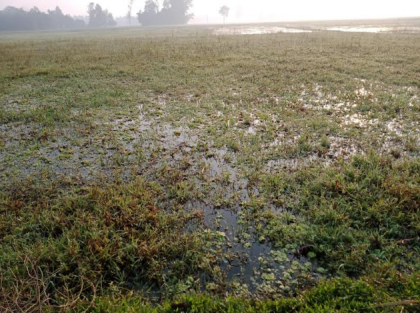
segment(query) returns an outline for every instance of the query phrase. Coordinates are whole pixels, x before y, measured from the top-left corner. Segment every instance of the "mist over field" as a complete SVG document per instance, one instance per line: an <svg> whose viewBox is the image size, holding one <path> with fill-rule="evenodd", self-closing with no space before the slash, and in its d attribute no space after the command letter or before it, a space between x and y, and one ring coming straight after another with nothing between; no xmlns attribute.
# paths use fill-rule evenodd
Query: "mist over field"
<svg viewBox="0 0 420 313"><path fill-rule="evenodd" d="M350 19L407 17L420 16L420 2L416 0L351 0L338 1L334 0L300 0L290 1L268 0L195 0L192 11L196 17L190 23L219 23L224 21L217 12L222 5L228 5L231 9L229 23L250 22L297 21L301 20ZM58 6L67 14L80 16L85 15L89 1L83 0L76 0L72 1L62 0L0 0L0 9L10 6L27 9L37 6L42 11L51 10ZM102 7L106 8L116 17L126 16L128 1L103 0L98 2ZM133 12L138 13L144 6L145 0L136 0L133 4Z"/></svg>

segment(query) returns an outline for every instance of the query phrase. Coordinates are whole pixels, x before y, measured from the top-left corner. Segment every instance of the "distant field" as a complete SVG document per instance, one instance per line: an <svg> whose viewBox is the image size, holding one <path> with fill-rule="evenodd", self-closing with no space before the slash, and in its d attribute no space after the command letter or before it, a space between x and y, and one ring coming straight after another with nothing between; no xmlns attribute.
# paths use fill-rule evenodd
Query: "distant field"
<svg viewBox="0 0 420 313"><path fill-rule="evenodd" d="M0 267L0 311L127 312L243 312L418 312L420 297L420 158L420 44L419 19L406 20L248 25L133 28L64 32L0 33ZM352 32L356 28L378 29L378 32Z"/></svg>
<svg viewBox="0 0 420 313"><path fill-rule="evenodd" d="M420 18L407 18L403 19L375 20L339 21L330 21L302 22L250 24L232 24L222 25L218 24L175 26L143 27L129 27L98 29L79 29L60 31L14 32L0 32L0 42L27 40L52 40L61 39L100 38L113 38L166 37L193 36L200 37L212 35L241 34L257 34L258 32L250 32L241 33L241 30L258 30L261 34L298 31L303 32L318 32L327 30L331 31L356 32L391 33L420 33Z"/></svg>

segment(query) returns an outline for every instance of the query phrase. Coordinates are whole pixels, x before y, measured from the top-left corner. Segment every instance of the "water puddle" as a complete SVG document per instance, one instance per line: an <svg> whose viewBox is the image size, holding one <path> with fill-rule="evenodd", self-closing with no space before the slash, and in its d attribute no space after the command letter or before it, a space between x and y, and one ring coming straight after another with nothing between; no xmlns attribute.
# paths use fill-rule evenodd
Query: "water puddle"
<svg viewBox="0 0 420 313"><path fill-rule="evenodd" d="M395 119L390 122L386 123L386 127L388 131L395 134L400 137L403 136L403 132L401 122Z"/></svg>
<svg viewBox="0 0 420 313"><path fill-rule="evenodd" d="M359 127L366 127L370 125L374 125L378 123L378 120L376 119L368 119L368 118L356 113L357 114L350 115L346 115L343 120L343 124L347 126L351 125L355 125Z"/></svg>
<svg viewBox="0 0 420 313"><path fill-rule="evenodd" d="M363 154L361 147L357 144L346 138L340 137L331 136L327 139L330 141L330 146L327 153L327 157L331 159L335 159L342 158L347 159L354 155L359 154Z"/></svg>
<svg viewBox="0 0 420 313"><path fill-rule="evenodd" d="M284 158L273 160L269 160L266 165L265 170L267 173L271 173L276 172L276 169L285 169L294 170L307 166L313 162L315 162L319 160L319 159L316 155L312 155L305 158L296 158L288 159Z"/></svg>
<svg viewBox="0 0 420 313"><path fill-rule="evenodd" d="M362 26L354 27L348 26L344 26L342 27L334 27L326 28L326 30L330 31L349 32L369 33L389 32L393 30L393 28L387 27L378 27Z"/></svg>
<svg viewBox="0 0 420 313"><path fill-rule="evenodd" d="M273 27L255 26L251 26L247 27L243 26L244 27L225 27L217 29L213 29L213 35L250 35L263 34L286 33L311 33L314 31L310 30L300 29L280 27Z"/></svg>
<svg viewBox="0 0 420 313"><path fill-rule="evenodd" d="M242 218L247 214L239 208L237 210L221 209L212 209L209 207L204 207L204 221L207 226L217 232L218 236L225 242L222 249L222 260L220 265L221 269L225 272L227 281L234 284L239 283L246 288L248 292L257 292L265 294L271 290L275 289L278 294L286 293L296 287L298 277L302 277L302 273L307 273L306 279L312 280L316 280L318 276L315 272L316 264L305 257L301 255L296 255L295 251L273 248L271 244L257 237L254 232L249 233L249 229L244 228Z"/></svg>
<svg viewBox="0 0 420 313"><path fill-rule="evenodd" d="M240 226L238 223L238 212L231 210L220 209L206 212L205 223L208 227L213 227L217 224L216 228L221 230L221 234L225 237L227 242L222 267L226 272L229 281L235 278L240 278L240 280L248 285L252 285L252 278L254 275L254 268L259 267L258 258L261 257L268 256L271 250L271 248L267 245L259 242L252 238L245 244L240 243L238 239L240 235Z"/></svg>
<svg viewBox="0 0 420 313"><path fill-rule="evenodd" d="M377 26L362 25L358 26L343 26L329 27L324 30L333 31L343 32L364 33L403 33L415 33L420 32L420 28L418 27L391 27Z"/></svg>

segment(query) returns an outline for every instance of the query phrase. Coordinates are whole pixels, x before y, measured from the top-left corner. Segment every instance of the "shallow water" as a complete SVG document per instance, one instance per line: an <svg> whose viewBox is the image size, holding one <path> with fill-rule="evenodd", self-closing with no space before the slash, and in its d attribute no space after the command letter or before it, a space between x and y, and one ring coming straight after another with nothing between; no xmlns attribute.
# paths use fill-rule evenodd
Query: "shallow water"
<svg viewBox="0 0 420 313"><path fill-rule="evenodd" d="M285 33L311 33L312 31L310 30L290 28L280 27L275 27L255 26L249 27L225 27L217 29L214 29L213 33L216 35L247 35L262 34Z"/></svg>
<svg viewBox="0 0 420 313"><path fill-rule="evenodd" d="M326 29L330 31L350 32L358 32L373 33L388 32L393 30L393 28L385 27L370 27L366 26L352 27L345 26L343 27L331 27Z"/></svg>
<svg viewBox="0 0 420 313"><path fill-rule="evenodd" d="M416 27L390 27L366 26L360 25L362 26L341 26L325 28L327 29L325 30L332 31L346 32L367 33L383 33L404 32L420 32L420 28Z"/></svg>
<svg viewBox="0 0 420 313"><path fill-rule="evenodd" d="M398 32L411 33L416 33L420 32L420 27L407 27L395 26L397 27L385 26L358 25L360 26L339 26L329 27L318 29L304 29L283 27L271 26L228 26L219 28L215 28L211 29L214 35L251 35L264 34L287 33L311 33L315 31L323 30L330 31L346 32L363 33L394 33Z"/></svg>
<svg viewBox="0 0 420 313"><path fill-rule="evenodd" d="M281 282L285 273L289 272L294 263L304 264L311 263L311 268L316 268L316 262L311 262L307 257L294 255L292 251L285 253L280 250L273 248L271 244L265 241L260 241L252 232L246 245L235 239L241 232L241 226L239 220L240 210L216 209L206 206L202 206L204 213L204 221L207 227L214 228L216 224L216 230L220 230L226 239L227 244L224 249L224 256L220 266L226 274L227 280L239 282L247 286L248 291L254 292L265 284L270 284L265 275L270 274L277 284ZM311 272L312 279L317 279L317 275ZM280 254L284 256L281 260L275 258Z"/></svg>

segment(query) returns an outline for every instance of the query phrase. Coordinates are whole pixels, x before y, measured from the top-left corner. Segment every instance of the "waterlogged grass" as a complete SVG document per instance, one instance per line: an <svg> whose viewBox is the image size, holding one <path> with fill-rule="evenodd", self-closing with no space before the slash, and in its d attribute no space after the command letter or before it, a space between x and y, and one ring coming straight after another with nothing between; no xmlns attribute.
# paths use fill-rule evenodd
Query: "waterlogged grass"
<svg viewBox="0 0 420 313"><path fill-rule="evenodd" d="M198 230L193 233L182 231L186 224L198 224L202 213L181 211L167 212L158 207L158 199L163 195L160 186L137 180L129 184L104 186L81 187L64 196L60 194L63 186L52 185L41 189L32 189L29 184L23 188L11 190L12 196L2 195L2 269L3 288L13 290L13 284L29 285L31 280L43 278L29 276L31 270L35 271L33 275L41 274L46 280L47 294L56 295L49 300L57 303L65 292L76 292L80 285L85 285L84 293L96 292L99 286L107 286L140 288L144 286L164 285L174 277L181 277L203 270L209 270L209 264L205 260L202 242L204 234ZM26 296L27 290L20 290L21 294L9 294L10 297Z"/></svg>
<svg viewBox="0 0 420 313"><path fill-rule="evenodd" d="M211 36L212 29L188 27L184 28L134 29L73 33L5 34L0 42L0 177L3 182L0 189L0 311L127 312L234 312L349 312L418 311L420 298L419 277L420 194L419 131L420 44L417 34L360 34L324 32L246 36Z"/></svg>
<svg viewBox="0 0 420 313"><path fill-rule="evenodd" d="M349 312L396 312L402 305L409 311L415 311L419 301L400 301L388 302L397 299L403 295L407 298L412 298L418 296L419 276L417 275L410 278L404 277L388 277L388 283L398 288L397 298L382 289L375 288L377 283L373 284L368 281L343 279L327 283L323 282L317 287L303 294L299 298L291 299L260 301L232 297L224 298L193 294L181 297L158 306L152 306L140 298L127 297L122 299L112 299L106 298L98 299L94 312L181 312L308 312L334 312L338 311Z"/></svg>
<svg viewBox="0 0 420 313"><path fill-rule="evenodd" d="M348 162L343 162L335 168L318 168L300 171L288 177L267 175L264 185L268 196L276 201L282 201L292 215L288 215L281 219L267 219L260 229L264 229L264 236L280 246L292 247L296 252L318 260L325 268L333 273L344 273L348 276L358 275L371 270L370 266L376 267L378 262L388 263L402 271L409 270L418 270L418 258L419 248L417 240L420 228L418 210L420 189L419 188L419 160L412 160L396 164L389 158L382 158L370 153L366 158L357 156Z"/></svg>

